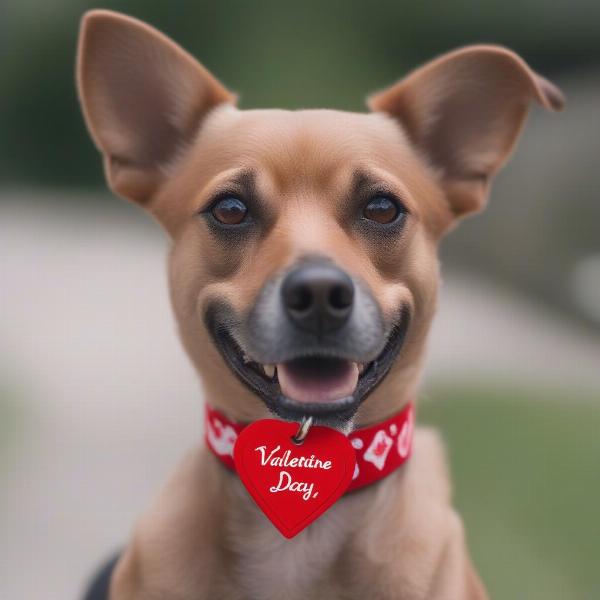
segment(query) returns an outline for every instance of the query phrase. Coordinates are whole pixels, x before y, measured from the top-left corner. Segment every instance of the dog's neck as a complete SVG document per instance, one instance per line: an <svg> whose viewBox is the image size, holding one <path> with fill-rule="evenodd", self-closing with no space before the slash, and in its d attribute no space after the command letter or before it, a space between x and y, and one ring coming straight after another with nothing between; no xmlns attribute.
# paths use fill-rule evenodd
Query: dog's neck
<svg viewBox="0 0 600 600"><path fill-rule="evenodd" d="M214 467L219 473L219 479L222 483L224 513L225 550L234 567L232 571L237 585L248 593L248 597L258 597L270 600L284 597L296 600L306 597L332 597L338 592L332 588L324 588L322 582L326 580L345 549L358 537L366 539L372 532L363 529L365 523L356 515L365 515L372 509L376 498L386 499L384 505L388 506L388 499L394 499L398 505L402 505L403 491L414 456L405 465L370 485L364 486L354 493L344 495L324 514L319 518L318 527L311 527L291 539L286 539L269 523L251 498L238 477L218 462L214 460Z"/></svg>

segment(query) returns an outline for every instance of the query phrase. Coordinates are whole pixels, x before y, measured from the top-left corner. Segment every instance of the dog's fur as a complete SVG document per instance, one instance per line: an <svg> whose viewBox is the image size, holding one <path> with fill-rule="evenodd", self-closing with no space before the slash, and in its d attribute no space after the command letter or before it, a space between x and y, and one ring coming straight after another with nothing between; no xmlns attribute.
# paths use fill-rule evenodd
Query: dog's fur
<svg viewBox="0 0 600 600"><path fill-rule="evenodd" d="M266 284L307 255L325 256L367 287L388 324L402 305L408 307L411 319L404 344L390 372L360 407L353 420L354 427L384 420L417 396L426 337L434 314L439 279L437 242L463 216L483 208L492 176L503 166L515 144L532 100L554 111L563 107L562 93L509 50L494 46L471 46L443 55L368 100L369 114L324 110L237 110L234 95L180 47L154 29L134 19L106 11L92 11L83 18L78 57L78 87L87 125L104 158L107 181L114 192L145 207L173 238L169 264L171 297L183 343L203 381L207 400L233 420L247 422L269 416L265 403L235 377L215 346L206 324L206 309L215 301L226 302L234 314L247 315ZM461 520L453 510L442 445L434 431L417 430L413 457L407 465L381 482L341 499L320 519L291 541L283 538L257 509L234 474L227 471L201 443L186 459L139 522L111 580L111 600L317 599L480 600L487 597L468 557ZM242 239L215 234L198 214L221 188L249 172L267 218L262 229ZM354 227L347 215L353 183L364 172L400 197L409 212L402 230L395 234L379 234Z"/></svg>

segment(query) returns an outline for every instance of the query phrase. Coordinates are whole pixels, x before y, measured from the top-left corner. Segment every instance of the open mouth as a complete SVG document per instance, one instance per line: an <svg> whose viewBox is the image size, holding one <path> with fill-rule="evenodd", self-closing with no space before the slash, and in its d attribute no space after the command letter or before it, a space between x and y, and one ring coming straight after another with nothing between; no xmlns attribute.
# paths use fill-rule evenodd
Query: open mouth
<svg viewBox="0 0 600 600"><path fill-rule="evenodd" d="M310 356L293 360L276 365L275 375L278 378L282 394L294 402L307 404L334 402L339 399L352 395L357 387L360 371L364 369L364 365L351 361L329 357Z"/></svg>
<svg viewBox="0 0 600 600"><path fill-rule="evenodd" d="M294 357L279 363L261 364L247 354L234 337L228 326L209 314L207 324L217 347L228 365L237 377L264 401L268 408L280 418L299 421L303 416L313 416L316 422L337 426L343 425L352 418L361 403L372 392L388 373L402 346L409 323L409 311L404 307L397 321L391 328L383 349L375 359L368 362L339 357L326 352Z"/></svg>

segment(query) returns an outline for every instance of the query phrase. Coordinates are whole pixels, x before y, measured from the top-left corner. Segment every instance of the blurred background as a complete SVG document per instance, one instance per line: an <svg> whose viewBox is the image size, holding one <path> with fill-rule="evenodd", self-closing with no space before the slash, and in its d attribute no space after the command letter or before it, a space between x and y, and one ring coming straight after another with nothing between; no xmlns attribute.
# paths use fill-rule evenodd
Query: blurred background
<svg viewBox="0 0 600 600"><path fill-rule="evenodd" d="M365 95L399 78L408 70L439 53L467 43L494 42L509 46L566 91L567 111L557 115L534 109L512 162L497 179L487 212L464 223L442 246L444 285L420 407L420 419L443 428L456 484L456 501L464 516L473 557L494 599L589 600L599 598L600 492L600 3L590 0L487 0L483 2L320 1L204 0L199 1L114 0L101 5L145 19L179 41L241 97L241 107L327 107L363 111ZM183 452L201 438L201 389L178 343L168 303L164 264L168 243L160 229L136 208L110 196L104 187L100 160L83 126L72 80L77 27L82 11L98 6L81 0L2 0L0 7L0 599L76 599L95 564L127 539L132 523Z"/></svg>

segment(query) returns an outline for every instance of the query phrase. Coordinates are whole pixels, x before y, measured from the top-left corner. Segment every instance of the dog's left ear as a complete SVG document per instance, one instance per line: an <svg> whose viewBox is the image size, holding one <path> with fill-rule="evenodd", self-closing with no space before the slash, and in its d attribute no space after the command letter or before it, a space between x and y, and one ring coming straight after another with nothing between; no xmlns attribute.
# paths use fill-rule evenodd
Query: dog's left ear
<svg viewBox="0 0 600 600"><path fill-rule="evenodd" d="M112 11L94 10L85 14L81 25L77 63L77 83L82 106L88 128L96 145L104 155L106 177L112 190L124 197L145 205L163 182L167 166L178 157L197 133L202 121L211 110L222 103L233 103L236 97L190 55L174 42L152 27L136 19Z"/></svg>
<svg viewBox="0 0 600 600"><path fill-rule="evenodd" d="M491 178L506 162L515 144L532 100L551 110L561 110L564 104L563 95L557 87L531 70L517 54L498 46L479 45L468 47L446 54L418 69L391 87L368 98L369 109L387 113L399 121L411 140L437 171L454 215L459 216L481 209L485 204Z"/></svg>

